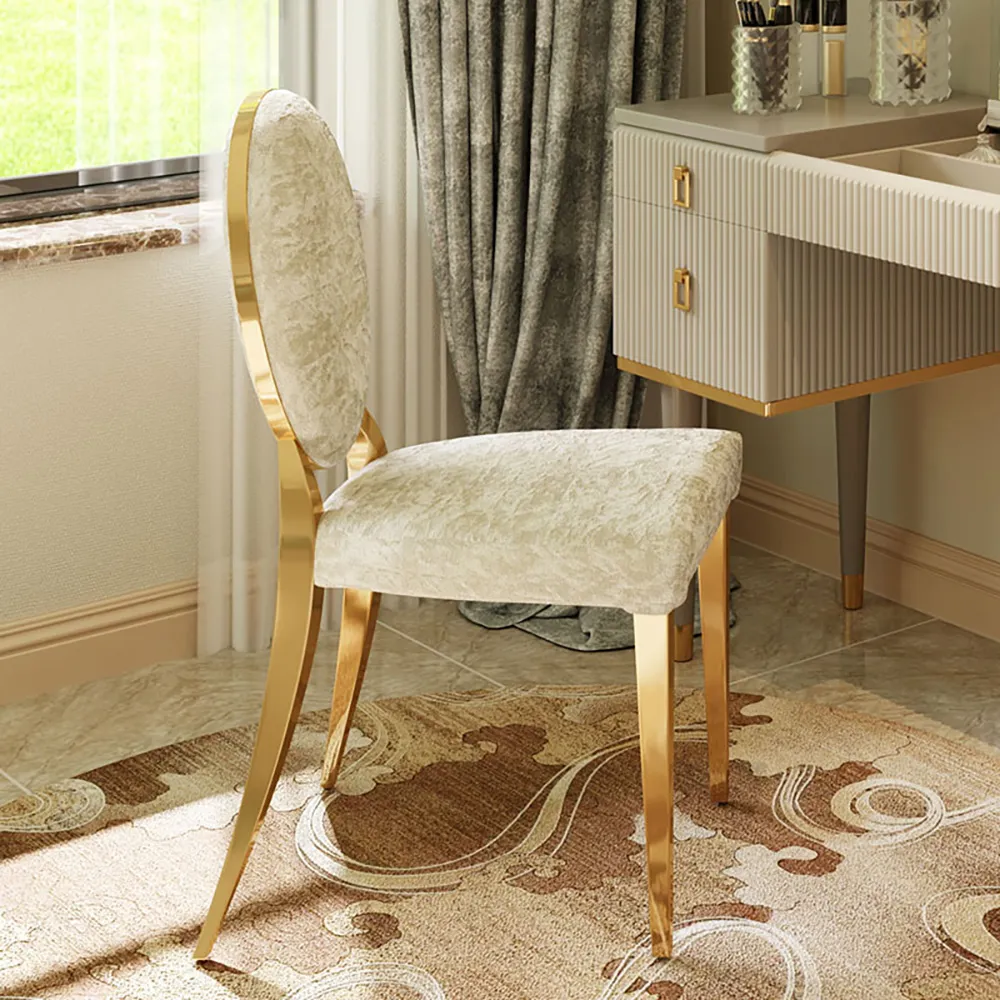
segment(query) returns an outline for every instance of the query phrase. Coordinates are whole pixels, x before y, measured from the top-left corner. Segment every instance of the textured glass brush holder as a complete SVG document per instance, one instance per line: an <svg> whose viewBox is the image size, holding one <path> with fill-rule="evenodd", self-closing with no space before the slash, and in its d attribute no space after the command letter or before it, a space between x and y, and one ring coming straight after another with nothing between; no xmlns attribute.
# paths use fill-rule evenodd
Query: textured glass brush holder
<svg viewBox="0 0 1000 1000"><path fill-rule="evenodd" d="M733 108L738 113L752 115L770 115L797 110L802 102L801 27L795 24L790 26L740 27L734 28L733 59Z"/></svg>
<svg viewBox="0 0 1000 1000"><path fill-rule="evenodd" d="M871 34L870 96L873 103L892 106L928 104L947 100L951 95L950 38L950 0L870 0Z"/></svg>

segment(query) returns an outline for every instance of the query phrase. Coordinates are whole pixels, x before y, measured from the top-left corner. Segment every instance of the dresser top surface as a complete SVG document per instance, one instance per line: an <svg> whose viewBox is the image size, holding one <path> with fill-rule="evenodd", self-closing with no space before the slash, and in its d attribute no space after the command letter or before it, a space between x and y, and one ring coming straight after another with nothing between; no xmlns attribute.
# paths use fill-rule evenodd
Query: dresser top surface
<svg viewBox="0 0 1000 1000"><path fill-rule="evenodd" d="M846 155L876 149L924 143L971 135L986 113L986 97L958 94L943 103L913 107L881 107L869 102L867 81L851 81L849 96L842 98L805 97L799 111L771 116L749 116L734 113L730 94L649 103L616 108L617 123L763 153L785 151L823 157Z"/></svg>

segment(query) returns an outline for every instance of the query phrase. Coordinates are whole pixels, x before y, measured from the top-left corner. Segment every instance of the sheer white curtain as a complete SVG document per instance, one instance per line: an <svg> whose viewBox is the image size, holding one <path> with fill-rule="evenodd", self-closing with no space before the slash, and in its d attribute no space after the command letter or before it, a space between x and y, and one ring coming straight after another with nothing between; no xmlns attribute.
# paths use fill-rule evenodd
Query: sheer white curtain
<svg viewBox="0 0 1000 1000"><path fill-rule="evenodd" d="M280 83L310 98L329 122L341 145L352 181L364 205L363 229L368 260L374 349L368 403L392 448L437 439L456 429L456 402L448 391L446 354L439 326L407 107L395 0L284 0L281 13ZM227 286L228 269L220 234L203 242L204 271L215 289L204 322L201 377L199 649L201 656L230 646L242 650L262 649L270 642L276 577L277 499L274 446L245 373ZM205 69L205 148L219 148L234 110L246 92L267 84L272 67L266 59L250 65L230 57ZM206 37L206 50L232 51L226 40L240 35L239 1L206 0L215 6L215 18ZM206 191L204 213L211 217L221 193L221 173L217 168ZM320 484L328 493L343 479L343 469L323 474ZM327 624L337 616L333 599Z"/></svg>

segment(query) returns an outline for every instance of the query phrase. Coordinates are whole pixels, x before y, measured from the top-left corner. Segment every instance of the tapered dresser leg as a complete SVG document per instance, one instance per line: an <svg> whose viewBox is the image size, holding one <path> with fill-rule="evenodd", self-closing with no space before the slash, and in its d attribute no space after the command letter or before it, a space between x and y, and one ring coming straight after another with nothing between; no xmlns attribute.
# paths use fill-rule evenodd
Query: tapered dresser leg
<svg viewBox="0 0 1000 1000"><path fill-rule="evenodd" d="M671 616L635 615L634 619L643 803L648 881L648 896L652 951L655 957L668 958L672 952L673 888L673 832L674 710L673 655L674 628Z"/></svg>
<svg viewBox="0 0 1000 1000"><path fill-rule="evenodd" d="M836 416L840 540L843 607L849 610L857 610L863 606L869 453L870 396L862 396L836 403Z"/></svg>
<svg viewBox="0 0 1000 1000"><path fill-rule="evenodd" d="M705 684L710 791L712 801L718 804L727 802L729 797L729 717L728 706L729 684L729 588L728 515L723 521L701 563L699 571L703 657Z"/></svg>
<svg viewBox="0 0 1000 1000"><path fill-rule="evenodd" d="M344 593L336 673L327 744L323 762L322 787L331 790L335 785L347 743L350 728L362 684L375 630L381 595L373 592L345 589Z"/></svg>

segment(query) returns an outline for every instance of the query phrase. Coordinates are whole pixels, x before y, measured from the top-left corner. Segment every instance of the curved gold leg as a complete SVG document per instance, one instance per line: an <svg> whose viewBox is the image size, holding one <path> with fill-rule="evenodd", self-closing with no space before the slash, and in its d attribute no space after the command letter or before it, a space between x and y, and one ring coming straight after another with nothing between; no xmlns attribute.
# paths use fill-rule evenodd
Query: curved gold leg
<svg viewBox="0 0 1000 1000"><path fill-rule="evenodd" d="M673 852L674 686L673 679L674 629L672 615L657 616L635 615L634 619L643 799L652 952L656 957L669 958L672 952L673 886Z"/></svg>
<svg viewBox="0 0 1000 1000"><path fill-rule="evenodd" d="M375 630L381 595L375 592L345 589L344 593L337 662L328 738L324 758L322 777L322 788L331 789L335 786L346 745L349 731L362 684Z"/></svg>
<svg viewBox="0 0 1000 1000"><path fill-rule="evenodd" d="M281 499L281 531L276 616L264 700L245 790L223 868L194 953L195 960L205 959L210 954L245 867L277 784L300 710L312 664L321 618L323 590L313 586L316 523L322 502L312 474L304 466L294 440L282 440L278 444Z"/></svg>
<svg viewBox="0 0 1000 1000"><path fill-rule="evenodd" d="M720 526L699 566L699 580L706 711L707 717L710 793L714 803L726 803L729 796L729 724L728 705L729 683L729 585L728 514Z"/></svg>

